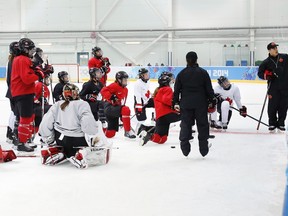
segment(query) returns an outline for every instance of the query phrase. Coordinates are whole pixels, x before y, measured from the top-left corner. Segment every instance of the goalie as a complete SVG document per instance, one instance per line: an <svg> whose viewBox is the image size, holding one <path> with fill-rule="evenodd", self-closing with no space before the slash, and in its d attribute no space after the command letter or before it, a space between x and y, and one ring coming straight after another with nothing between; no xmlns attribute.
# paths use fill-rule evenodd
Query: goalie
<svg viewBox="0 0 288 216"><path fill-rule="evenodd" d="M110 155L110 147L102 130L93 117L90 107L87 102L80 100L78 87L73 84L66 84L63 89L63 95L64 101L59 101L55 103L45 115L39 127L39 134L41 137L42 143L44 143L47 148L41 151L42 163L46 165L54 165L62 163L68 160L68 161L78 168L88 168L89 166L100 165L108 163ZM54 143L56 140L56 146Z"/></svg>

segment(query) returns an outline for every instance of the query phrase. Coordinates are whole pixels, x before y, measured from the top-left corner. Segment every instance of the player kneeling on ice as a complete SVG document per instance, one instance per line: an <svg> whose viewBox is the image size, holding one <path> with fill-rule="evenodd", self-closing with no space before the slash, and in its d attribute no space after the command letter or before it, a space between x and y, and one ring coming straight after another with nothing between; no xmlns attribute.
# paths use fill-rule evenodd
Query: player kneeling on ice
<svg viewBox="0 0 288 216"><path fill-rule="evenodd" d="M114 137L119 128L119 118L121 118L123 125L125 131L124 136L131 139L137 138L131 128L130 115L130 108L125 105L128 93L127 85L128 79L128 75L125 71L120 71L116 73L115 82L105 87L101 91L102 97L104 101L104 111L107 121L108 125L107 129L105 133L106 137L110 138Z"/></svg>
<svg viewBox="0 0 288 216"><path fill-rule="evenodd" d="M238 108L241 116L246 117L247 115L247 108L241 104L241 99L239 87L234 84L231 84L227 78L223 76L221 76L217 79L219 85L214 88L215 95L218 101L217 106L217 111L211 113L211 122L210 127L213 128L219 129L223 128L225 131L228 127L228 125L232 115L232 111L231 108L233 105L233 100L235 101ZM217 123L217 112L220 113L219 119L219 123Z"/></svg>
<svg viewBox="0 0 288 216"><path fill-rule="evenodd" d="M101 123L96 122L94 118L89 105L87 102L80 100L78 87L73 84L66 84L63 88L63 97L65 101L59 101L54 104L44 116L39 128L39 134L43 143L46 144L47 148L41 151L42 163L46 165L55 165L66 161L67 159L69 161L78 168L86 168L90 166L104 164L108 163L110 154L110 147L102 130ZM55 140L57 144L53 144Z"/></svg>
<svg viewBox="0 0 288 216"><path fill-rule="evenodd" d="M155 89L154 95L153 96L154 100L154 104L156 115L156 126L154 127L141 125L139 129L142 130L139 136L140 138L140 145L144 145L150 140L155 143L162 144L166 142L168 137L170 123L180 121L180 116L179 112L173 109L172 110L173 89L169 86L174 84L174 79L172 73L166 72L161 75L158 79L159 87Z"/></svg>

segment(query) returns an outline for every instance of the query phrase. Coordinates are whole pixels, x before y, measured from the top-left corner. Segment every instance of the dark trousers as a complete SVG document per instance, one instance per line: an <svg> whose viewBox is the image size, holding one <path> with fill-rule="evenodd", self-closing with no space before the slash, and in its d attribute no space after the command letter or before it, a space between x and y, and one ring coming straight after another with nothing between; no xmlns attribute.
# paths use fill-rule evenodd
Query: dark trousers
<svg viewBox="0 0 288 216"><path fill-rule="evenodd" d="M268 109L269 125L278 126L285 126L285 121L287 113L288 103L288 97L287 93L285 93L275 90L277 91L270 91L268 97L269 98L268 105Z"/></svg>
<svg viewBox="0 0 288 216"><path fill-rule="evenodd" d="M180 126L181 128L179 138L182 144L183 143L188 143L192 136L192 127L195 123L195 119L198 132L198 134L199 146L204 148L207 147L208 143L209 133L209 128L207 112L207 107L202 108L186 109L182 109L181 107L181 122Z"/></svg>
<svg viewBox="0 0 288 216"><path fill-rule="evenodd" d="M156 125L154 133L159 134L161 136L167 135L168 137L170 124L171 123L175 122L180 121L181 118L179 114L175 113L170 113L168 114L163 116L156 120Z"/></svg>
<svg viewBox="0 0 288 216"><path fill-rule="evenodd" d="M64 151L64 155L69 158L69 157L74 156L75 156L76 152L81 148L76 148L82 146L87 147L88 145L85 139L85 137L75 137L63 136L61 140L60 136L61 138L61 133L55 130L55 138L57 145L62 146Z"/></svg>

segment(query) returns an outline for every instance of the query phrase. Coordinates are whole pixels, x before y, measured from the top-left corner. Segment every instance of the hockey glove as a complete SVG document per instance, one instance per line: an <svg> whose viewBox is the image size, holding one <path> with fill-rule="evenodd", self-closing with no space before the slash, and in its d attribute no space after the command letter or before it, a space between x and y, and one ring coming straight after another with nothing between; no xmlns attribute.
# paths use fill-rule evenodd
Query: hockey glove
<svg viewBox="0 0 288 216"><path fill-rule="evenodd" d="M142 104L136 104L135 107L135 111L136 115L140 115L142 113L143 109L143 108Z"/></svg>
<svg viewBox="0 0 288 216"><path fill-rule="evenodd" d="M247 115L247 110L246 106L241 106L243 107L239 109L239 112L241 116L246 117Z"/></svg>
<svg viewBox="0 0 288 216"><path fill-rule="evenodd" d="M233 101L234 100L228 97L224 100L228 101L230 106L232 105Z"/></svg>
<svg viewBox="0 0 288 216"><path fill-rule="evenodd" d="M38 66L34 68L34 73L42 80L45 76L44 71L43 73L42 69Z"/></svg>
<svg viewBox="0 0 288 216"><path fill-rule="evenodd" d="M108 70L109 69L105 66L102 66L100 69L103 75L105 75Z"/></svg>
<svg viewBox="0 0 288 216"><path fill-rule="evenodd" d="M97 95L93 94L87 94L86 96L86 100L90 102L96 102L97 98Z"/></svg>
<svg viewBox="0 0 288 216"><path fill-rule="evenodd" d="M217 103L220 103L224 101L224 100L219 93L215 93L217 94L214 94L214 97L217 99Z"/></svg>
<svg viewBox="0 0 288 216"><path fill-rule="evenodd" d="M110 100L112 103L116 103L118 101L118 97L116 95L112 95L110 98Z"/></svg>
<svg viewBox="0 0 288 216"><path fill-rule="evenodd" d="M54 73L54 69L52 65L46 64L45 63L44 71L46 74L50 74Z"/></svg>
<svg viewBox="0 0 288 216"><path fill-rule="evenodd" d="M264 72L264 79L270 81L275 79L276 77L276 76L272 71L266 70Z"/></svg>

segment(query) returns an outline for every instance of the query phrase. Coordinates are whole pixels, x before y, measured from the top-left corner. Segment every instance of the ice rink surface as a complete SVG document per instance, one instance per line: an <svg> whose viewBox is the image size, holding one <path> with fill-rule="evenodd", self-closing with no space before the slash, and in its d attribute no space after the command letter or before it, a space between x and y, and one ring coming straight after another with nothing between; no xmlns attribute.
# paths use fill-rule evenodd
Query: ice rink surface
<svg viewBox="0 0 288 216"><path fill-rule="evenodd" d="M198 150L197 132L192 143L192 151L187 159L181 153L178 140L179 124L171 128L168 140L165 144L160 145L149 142L144 146L139 146L138 141L128 140L123 136L124 132L122 128L112 140L114 147L110 163L106 165L83 170L79 170L68 163L52 167L41 165L40 158L18 158L12 162L0 164L0 176L1 188L0 197L1 215L42 216L60 215L79 216L181 216L276 216L281 215L286 181L285 174L287 151L284 133L269 134L266 126L261 125L259 131L255 130L258 123L251 119L241 117L237 112L233 111L233 116L226 132L211 131L217 138L210 140L212 146L208 155L203 159ZM266 91L266 84L257 84L237 83L241 91L242 103L247 106L249 115L259 118ZM0 117L0 143L4 149L10 148L11 144L5 144L6 128L10 112L9 103L4 96L6 92L6 81L0 81L0 104L1 110ZM134 82L129 82L128 106L132 107L133 101L133 88ZM267 115L266 106L262 120L267 124ZM151 82L151 91L157 86L157 82ZM131 125L136 126L134 117ZM177 148L170 148L173 144Z"/></svg>

